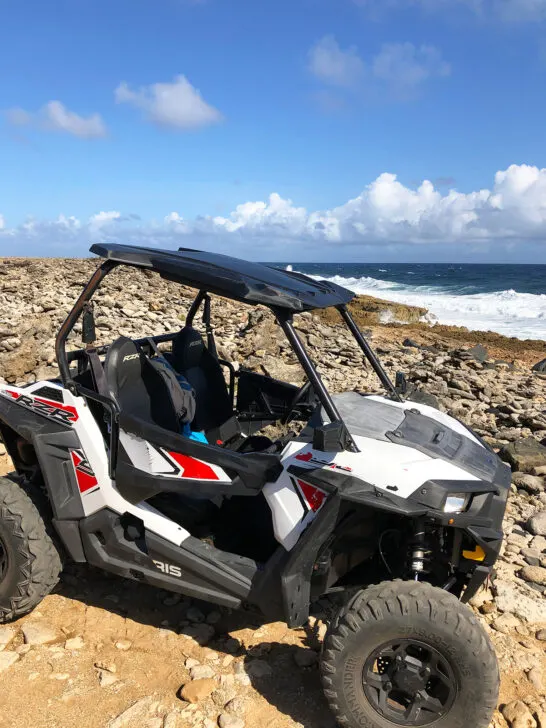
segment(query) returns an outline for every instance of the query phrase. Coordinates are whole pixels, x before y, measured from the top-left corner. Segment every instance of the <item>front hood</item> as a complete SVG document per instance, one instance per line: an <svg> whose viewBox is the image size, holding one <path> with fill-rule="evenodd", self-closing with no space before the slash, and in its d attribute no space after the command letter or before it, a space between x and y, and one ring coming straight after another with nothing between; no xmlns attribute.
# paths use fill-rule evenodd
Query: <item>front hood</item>
<svg viewBox="0 0 546 728"><path fill-rule="evenodd" d="M490 482L494 481L499 465L499 458L490 450L469 430L459 421L427 405L410 402L396 402L379 396L366 396L353 392L347 392L333 397L336 406L349 431L357 443L360 438L393 443L423 453L431 458L443 460L452 464L478 479Z"/></svg>

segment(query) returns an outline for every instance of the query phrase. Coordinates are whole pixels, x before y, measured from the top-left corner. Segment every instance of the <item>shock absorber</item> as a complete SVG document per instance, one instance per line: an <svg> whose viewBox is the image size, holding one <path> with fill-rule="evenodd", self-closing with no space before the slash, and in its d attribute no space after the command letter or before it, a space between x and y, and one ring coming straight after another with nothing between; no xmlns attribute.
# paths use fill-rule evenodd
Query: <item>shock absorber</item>
<svg viewBox="0 0 546 728"><path fill-rule="evenodd" d="M419 581L421 575L429 573L428 564L431 560L431 550L428 545L424 518L420 518L416 520L414 536L411 543L410 568L413 573L414 581Z"/></svg>

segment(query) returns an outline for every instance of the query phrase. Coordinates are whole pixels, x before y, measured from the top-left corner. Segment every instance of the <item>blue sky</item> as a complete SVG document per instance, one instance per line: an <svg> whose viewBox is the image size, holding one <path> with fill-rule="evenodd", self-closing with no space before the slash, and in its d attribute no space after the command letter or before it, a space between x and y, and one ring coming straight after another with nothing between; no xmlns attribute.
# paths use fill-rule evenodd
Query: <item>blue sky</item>
<svg viewBox="0 0 546 728"><path fill-rule="evenodd" d="M452 260L546 262L546 150L544 129L546 69L546 0L141 0L5 0L0 6L0 92L0 254L57 255L84 254L91 241L111 239L142 244L205 247L268 260Z"/></svg>

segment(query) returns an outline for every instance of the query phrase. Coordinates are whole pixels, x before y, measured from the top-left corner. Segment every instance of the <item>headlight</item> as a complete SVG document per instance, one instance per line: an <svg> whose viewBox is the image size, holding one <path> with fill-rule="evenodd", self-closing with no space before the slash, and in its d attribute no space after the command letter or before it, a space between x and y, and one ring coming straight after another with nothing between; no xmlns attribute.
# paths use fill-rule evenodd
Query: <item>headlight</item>
<svg viewBox="0 0 546 728"><path fill-rule="evenodd" d="M445 502L444 509L444 513L461 513L465 511L468 506L470 498L470 494L452 494L447 497Z"/></svg>

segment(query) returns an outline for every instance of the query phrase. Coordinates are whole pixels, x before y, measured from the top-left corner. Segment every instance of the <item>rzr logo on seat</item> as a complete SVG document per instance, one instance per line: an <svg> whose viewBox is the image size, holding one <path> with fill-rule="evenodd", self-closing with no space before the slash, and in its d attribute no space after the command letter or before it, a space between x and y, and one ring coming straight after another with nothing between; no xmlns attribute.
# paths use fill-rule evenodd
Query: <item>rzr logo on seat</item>
<svg viewBox="0 0 546 728"><path fill-rule="evenodd" d="M39 397L34 397L11 390L6 389L5 393L14 399L20 404L38 413L58 421L66 425L70 425L78 420L78 415L77 410L73 407Z"/></svg>
<svg viewBox="0 0 546 728"><path fill-rule="evenodd" d="M139 354L137 353L133 354L127 355L123 358L123 361L127 361L134 360L139 358Z"/></svg>

